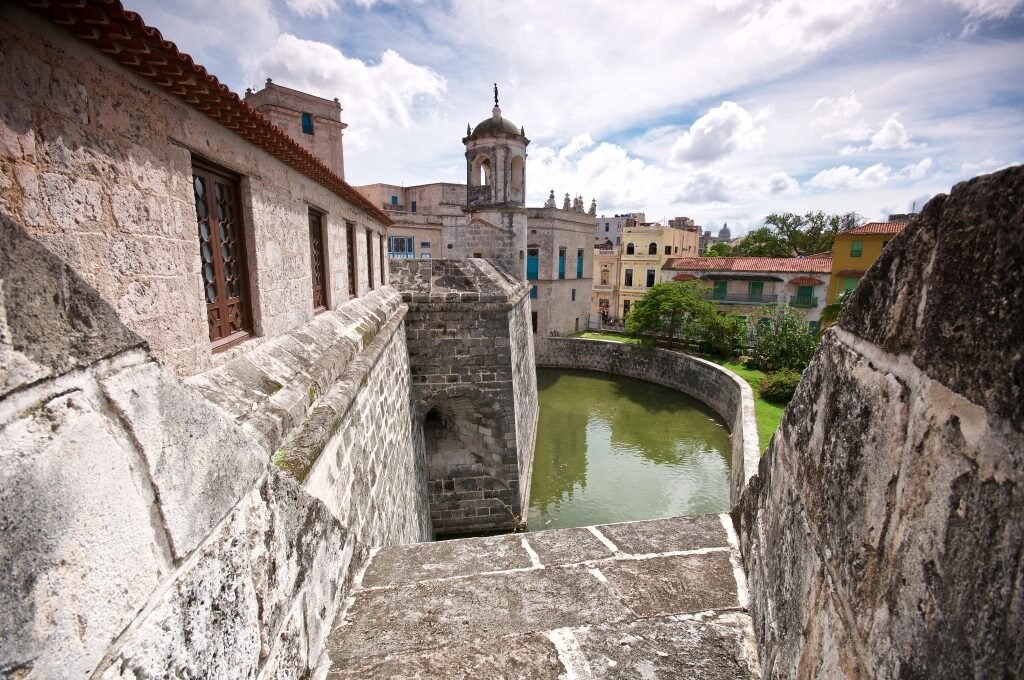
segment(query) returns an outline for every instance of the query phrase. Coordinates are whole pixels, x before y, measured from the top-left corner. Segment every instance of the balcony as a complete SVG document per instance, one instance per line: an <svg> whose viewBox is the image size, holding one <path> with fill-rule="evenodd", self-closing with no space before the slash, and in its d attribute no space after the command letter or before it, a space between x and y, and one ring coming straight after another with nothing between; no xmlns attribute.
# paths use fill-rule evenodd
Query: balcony
<svg viewBox="0 0 1024 680"><path fill-rule="evenodd" d="M778 302L778 295L768 294L753 294L727 293L718 293L710 290L705 293L705 298L716 303L764 304L772 304Z"/></svg>
<svg viewBox="0 0 1024 680"><path fill-rule="evenodd" d="M415 259L415 254L410 252L389 252L389 259Z"/></svg>
<svg viewBox="0 0 1024 680"><path fill-rule="evenodd" d="M818 297L811 297L791 295L789 298L789 305L793 307L808 308L814 308L818 306Z"/></svg>

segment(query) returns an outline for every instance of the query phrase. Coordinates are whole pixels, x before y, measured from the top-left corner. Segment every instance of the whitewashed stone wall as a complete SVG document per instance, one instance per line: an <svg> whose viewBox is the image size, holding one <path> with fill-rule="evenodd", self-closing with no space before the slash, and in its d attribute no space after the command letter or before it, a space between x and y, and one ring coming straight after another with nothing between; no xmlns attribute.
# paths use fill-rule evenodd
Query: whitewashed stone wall
<svg viewBox="0 0 1024 680"><path fill-rule="evenodd" d="M249 350L264 339L287 332L313 318L308 230L308 206L325 210L329 308L336 308L348 299L345 221L357 224L358 294L368 291L367 256L372 255L375 281L388 280L380 271L379 242L375 235L372 254L366 252L365 229L386 235L386 228L352 205L116 63L33 13L7 3L0 7L0 208L73 268L111 304L125 324L148 342L155 355L182 376L193 375ZM214 356L210 348L202 288L191 171L193 157L206 160L240 174L256 339Z"/></svg>
<svg viewBox="0 0 1024 680"><path fill-rule="evenodd" d="M430 539L422 481L422 438L411 415L402 308L394 291L385 288L269 341L215 370L232 396L224 399L206 374L184 384L156 360L93 289L16 224L0 218L0 529L0 675L32 678L309 677L317 663L340 601L371 546ZM332 443L314 447L308 432L323 428ZM290 455L303 440L309 466ZM279 467L270 458L280 448Z"/></svg>

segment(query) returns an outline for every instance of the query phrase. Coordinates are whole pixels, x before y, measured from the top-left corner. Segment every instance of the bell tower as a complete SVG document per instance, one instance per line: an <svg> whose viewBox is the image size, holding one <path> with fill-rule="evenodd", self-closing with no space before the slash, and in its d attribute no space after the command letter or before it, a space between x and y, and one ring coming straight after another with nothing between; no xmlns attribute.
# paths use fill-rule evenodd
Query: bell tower
<svg viewBox="0 0 1024 680"><path fill-rule="evenodd" d="M467 127L467 136L462 140L466 148L468 226L458 255L465 257L478 256L493 260L517 278L525 280L526 219L525 206L525 172L526 148L529 143L523 128L504 118L498 103L498 87L494 85L494 105L490 117L481 122L474 128Z"/></svg>

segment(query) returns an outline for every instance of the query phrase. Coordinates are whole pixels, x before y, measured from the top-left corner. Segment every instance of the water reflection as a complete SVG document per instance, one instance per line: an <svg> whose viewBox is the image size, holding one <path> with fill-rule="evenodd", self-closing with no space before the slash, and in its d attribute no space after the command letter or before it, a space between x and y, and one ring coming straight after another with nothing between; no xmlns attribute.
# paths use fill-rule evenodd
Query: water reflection
<svg viewBox="0 0 1024 680"><path fill-rule="evenodd" d="M729 434L721 420L706 406L672 390L641 381L595 373L539 369L540 414L530 500L529 526L533 530L728 510Z"/></svg>

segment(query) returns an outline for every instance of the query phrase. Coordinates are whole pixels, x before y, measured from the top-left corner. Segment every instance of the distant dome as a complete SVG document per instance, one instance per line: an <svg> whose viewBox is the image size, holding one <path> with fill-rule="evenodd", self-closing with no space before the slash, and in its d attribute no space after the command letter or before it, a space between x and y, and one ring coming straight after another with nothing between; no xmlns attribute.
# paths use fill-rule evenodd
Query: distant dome
<svg viewBox="0 0 1024 680"><path fill-rule="evenodd" d="M499 134L510 135L519 137L522 136L520 127L501 116L501 110L496 105L492 111L492 116L479 123L472 131L469 136L470 139L480 136L485 136Z"/></svg>

